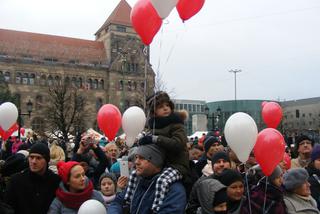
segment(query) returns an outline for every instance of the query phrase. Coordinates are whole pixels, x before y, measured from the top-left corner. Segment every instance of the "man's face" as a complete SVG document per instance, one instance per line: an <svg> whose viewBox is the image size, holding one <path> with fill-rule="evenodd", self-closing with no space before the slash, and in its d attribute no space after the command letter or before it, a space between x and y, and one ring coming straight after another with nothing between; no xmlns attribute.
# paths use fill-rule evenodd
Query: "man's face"
<svg viewBox="0 0 320 214"><path fill-rule="evenodd" d="M230 162L225 160L226 159L221 159L217 160L214 164L213 162L212 168L215 175L217 175L221 174L224 169L230 169L231 165L230 167Z"/></svg>
<svg viewBox="0 0 320 214"><path fill-rule="evenodd" d="M116 145L113 145L109 147L106 152L107 152L107 156L113 159L117 159L118 155L118 149Z"/></svg>
<svg viewBox="0 0 320 214"><path fill-rule="evenodd" d="M213 155L219 151L223 151L223 145L222 148L220 144L216 142L217 143L213 143L211 147L209 149L207 153L207 157L210 159L211 159Z"/></svg>
<svg viewBox="0 0 320 214"><path fill-rule="evenodd" d="M149 160L147 160L143 157L139 155L137 155L136 154L135 159L136 172L138 176L147 177L154 175L159 172L162 170L152 164Z"/></svg>
<svg viewBox="0 0 320 214"><path fill-rule="evenodd" d="M155 116L160 117L165 117L170 115L172 111L170 107L169 103L163 103L158 106L157 107L155 112Z"/></svg>
<svg viewBox="0 0 320 214"><path fill-rule="evenodd" d="M47 167L47 163L43 156L39 154L35 153L31 153L28 158L29 162L29 166L30 170L31 171L37 174L43 175L45 172Z"/></svg>
<svg viewBox="0 0 320 214"><path fill-rule="evenodd" d="M300 142L299 145L298 149L298 153L304 154L311 153L312 149L312 144L310 140L304 140Z"/></svg>

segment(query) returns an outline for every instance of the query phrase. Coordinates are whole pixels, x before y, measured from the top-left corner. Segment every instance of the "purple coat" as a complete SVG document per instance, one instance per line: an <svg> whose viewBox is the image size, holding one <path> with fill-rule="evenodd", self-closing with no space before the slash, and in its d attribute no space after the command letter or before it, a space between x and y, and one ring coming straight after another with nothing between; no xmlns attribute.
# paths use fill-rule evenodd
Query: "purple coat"
<svg viewBox="0 0 320 214"><path fill-rule="evenodd" d="M286 207L283 198L283 190L275 186L268 182L266 196L265 213L268 214L286 214ZM258 185L251 190L250 195L250 202L251 206L252 214L258 214L262 213L263 209L265 194L265 181L261 181ZM241 210L241 214L246 214L250 213L249 206L249 200L247 199L244 203Z"/></svg>

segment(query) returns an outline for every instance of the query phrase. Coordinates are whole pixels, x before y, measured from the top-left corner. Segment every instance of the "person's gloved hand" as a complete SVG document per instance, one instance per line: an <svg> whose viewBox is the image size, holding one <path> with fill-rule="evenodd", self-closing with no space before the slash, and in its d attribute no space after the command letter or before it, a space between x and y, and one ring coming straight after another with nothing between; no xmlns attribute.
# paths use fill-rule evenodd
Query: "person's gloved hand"
<svg viewBox="0 0 320 214"><path fill-rule="evenodd" d="M154 143L156 143L157 139L157 136L151 135L147 135L143 137L139 140L139 145L146 145Z"/></svg>

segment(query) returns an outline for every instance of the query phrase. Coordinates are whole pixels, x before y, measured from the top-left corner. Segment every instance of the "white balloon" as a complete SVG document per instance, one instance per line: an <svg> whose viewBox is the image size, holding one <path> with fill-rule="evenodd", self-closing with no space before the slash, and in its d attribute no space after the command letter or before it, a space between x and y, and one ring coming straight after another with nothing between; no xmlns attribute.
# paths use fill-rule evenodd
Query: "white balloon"
<svg viewBox="0 0 320 214"><path fill-rule="evenodd" d="M144 129L146 121L146 117L144 111L140 108L136 106L132 106L125 111L122 117L122 127L126 135L126 142L129 147L133 145L135 139L142 130Z"/></svg>
<svg viewBox="0 0 320 214"><path fill-rule="evenodd" d="M174 9L178 2L178 0L150 0L151 2L151 3L157 12L159 16L163 19L164 19L169 16L170 12Z"/></svg>
<svg viewBox="0 0 320 214"><path fill-rule="evenodd" d="M247 114L242 112L238 112L230 116L227 121L225 125L224 132L226 140L231 149L234 151L238 158L241 162L245 162L248 160L250 152L251 152L256 142L258 131L257 127L255 122L251 116Z"/></svg>
<svg viewBox="0 0 320 214"><path fill-rule="evenodd" d="M6 102L1 105L0 106L0 125L4 131L6 131L17 121L18 115L18 110L14 103L8 102Z"/></svg>
<svg viewBox="0 0 320 214"><path fill-rule="evenodd" d="M96 200L92 199L85 201L80 207L78 211L78 214L107 214L106 207L100 202Z"/></svg>

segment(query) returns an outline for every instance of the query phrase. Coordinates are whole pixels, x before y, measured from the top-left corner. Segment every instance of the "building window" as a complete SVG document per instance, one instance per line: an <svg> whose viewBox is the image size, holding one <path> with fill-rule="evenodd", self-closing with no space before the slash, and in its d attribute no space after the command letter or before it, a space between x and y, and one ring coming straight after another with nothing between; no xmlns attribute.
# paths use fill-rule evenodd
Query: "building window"
<svg viewBox="0 0 320 214"><path fill-rule="evenodd" d="M77 80L76 84L78 88L82 88L83 82L82 84L82 79L80 76Z"/></svg>
<svg viewBox="0 0 320 214"><path fill-rule="evenodd" d="M35 74L31 73L33 74L30 74L29 79L29 83L30 85L34 85L35 81Z"/></svg>
<svg viewBox="0 0 320 214"><path fill-rule="evenodd" d="M4 78L5 82L10 82L10 73L9 72L5 72L4 74Z"/></svg>
<svg viewBox="0 0 320 214"><path fill-rule="evenodd" d="M37 117L33 119L32 122L32 130L41 131L43 131L44 124L44 120L42 118L38 117Z"/></svg>
<svg viewBox="0 0 320 214"><path fill-rule="evenodd" d="M16 84L21 84L21 73L19 72L17 73L16 74Z"/></svg>
<svg viewBox="0 0 320 214"><path fill-rule="evenodd" d="M100 89L104 89L104 80L103 79L99 81L98 89L99 88Z"/></svg>
<svg viewBox="0 0 320 214"><path fill-rule="evenodd" d="M305 113L304 114L303 112L302 117L305 117Z"/></svg>
<svg viewBox="0 0 320 214"><path fill-rule="evenodd" d="M137 90L137 83L135 82L133 82L133 90Z"/></svg>
<svg viewBox="0 0 320 214"><path fill-rule="evenodd" d="M312 117L312 113L309 113L309 117Z"/></svg>
<svg viewBox="0 0 320 214"><path fill-rule="evenodd" d="M144 91L145 84L143 83L145 82L141 82L140 85L140 90L143 91Z"/></svg>
<svg viewBox="0 0 320 214"><path fill-rule="evenodd" d="M296 111L296 118L299 118L300 117L300 113L298 109Z"/></svg>
<svg viewBox="0 0 320 214"><path fill-rule="evenodd" d="M117 31L122 32L126 32L126 27L122 26L117 26Z"/></svg>
<svg viewBox="0 0 320 214"><path fill-rule="evenodd" d="M101 98L97 98L96 103L96 111L98 111L101 107L103 103L102 99Z"/></svg>
<svg viewBox="0 0 320 214"><path fill-rule="evenodd" d="M64 85L69 85L70 83L70 78L69 77L65 77L64 83L66 84Z"/></svg>
<svg viewBox="0 0 320 214"><path fill-rule="evenodd" d="M85 87L89 90L90 89L92 89L93 85L92 80L90 77L87 81L87 86Z"/></svg>
<svg viewBox="0 0 320 214"><path fill-rule="evenodd" d="M22 84L27 85L28 83L28 73L24 73L22 79Z"/></svg>
<svg viewBox="0 0 320 214"><path fill-rule="evenodd" d="M121 79L119 82L119 90L123 90L123 81Z"/></svg>
<svg viewBox="0 0 320 214"><path fill-rule="evenodd" d="M98 87L98 81L99 80L95 79L93 81L93 89L97 89Z"/></svg>
<svg viewBox="0 0 320 214"><path fill-rule="evenodd" d="M72 77L71 82L72 86L76 87L76 83L77 81L76 77Z"/></svg>
<svg viewBox="0 0 320 214"><path fill-rule="evenodd" d="M53 77L50 75L49 74L48 81L48 86L52 86L53 84Z"/></svg>
<svg viewBox="0 0 320 214"><path fill-rule="evenodd" d="M131 91L132 90L132 86L131 81L128 81L128 86L127 87L128 91Z"/></svg>
<svg viewBox="0 0 320 214"><path fill-rule="evenodd" d="M45 86L46 84L46 76L45 75L41 75L40 81L40 85Z"/></svg>
<svg viewBox="0 0 320 214"><path fill-rule="evenodd" d="M56 85L60 85L61 80L59 76L55 76L54 83Z"/></svg>

